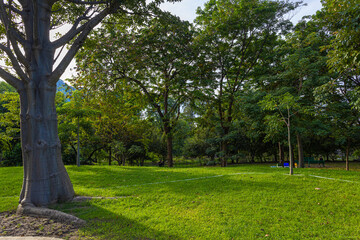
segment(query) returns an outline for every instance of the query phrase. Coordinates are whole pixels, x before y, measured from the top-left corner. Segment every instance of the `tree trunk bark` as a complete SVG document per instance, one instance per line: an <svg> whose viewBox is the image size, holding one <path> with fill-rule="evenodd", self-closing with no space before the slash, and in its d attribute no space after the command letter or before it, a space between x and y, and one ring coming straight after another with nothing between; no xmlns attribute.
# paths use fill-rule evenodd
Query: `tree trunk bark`
<svg viewBox="0 0 360 240"><path fill-rule="evenodd" d="M172 153L173 147L172 142L172 138L171 134L167 134L166 136L167 144L167 157L166 159L168 163L168 167L173 167L173 157Z"/></svg>
<svg viewBox="0 0 360 240"><path fill-rule="evenodd" d="M80 167L80 126L79 117L77 117L77 167Z"/></svg>
<svg viewBox="0 0 360 240"><path fill-rule="evenodd" d="M304 161L303 146L301 137L299 133L297 133L297 137L298 153L298 168L304 168Z"/></svg>
<svg viewBox="0 0 360 240"><path fill-rule="evenodd" d="M276 152L274 154L274 158L273 159L275 160L272 160L276 163L278 163L278 156Z"/></svg>
<svg viewBox="0 0 360 240"><path fill-rule="evenodd" d="M223 140L222 139L221 144L221 151L223 152L223 156L221 158L221 167L226 167L227 165L227 141L225 140ZM228 126L223 126L224 135L222 136L223 138L224 139L225 136L227 136L230 130Z"/></svg>
<svg viewBox="0 0 360 240"><path fill-rule="evenodd" d="M167 150L166 160L168 163L168 167L173 167L173 153L172 155L173 147L172 134L170 124L168 120L164 120L164 130L166 138L166 142Z"/></svg>
<svg viewBox="0 0 360 240"><path fill-rule="evenodd" d="M108 162L109 166L111 166L112 158L112 149L110 146L108 150L109 151L109 155Z"/></svg>
<svg viewBox="0 0 360 240"><path fill-rule="evenodd" d="M289 153L289 174L292 175L293 173L293 156L292 152L291 137L290 127L290 123L288 121L287 127L288 133L288 137Z"/></svg>
<svg viewBox="0 0 360 240"><path fill-rule="evenodd" d="M50 86L45 78L38 81L32 81L28 84L26 84L24 89L19 90L20 97L21 111L20 115L21 121L21 138L24 172L23 184L19 201L22 206L46 206L53 203L71 200L74 196L74 191L69 177L62 161L61 152L61 144L58 135L57 117L55 103L56 86Z"/></svg>
<svg viewBox="0 0 360 240"><path fill-rule="evenodd" d="M284 151L283 147L279 141L278 145L279 149L279 158L280 164L283 164L284 162Z"/></svg>
<svg viewBox="0 0 360 240"><path fill-rule="evenodd" d="M349 152L350 148L349 143L346 148L346 171L349 171L349 154L350 150Z"/></svg>
<svg viewBox="0 0 360 240"><path fill-rule="evenodd" d="M226 167L227 165L227 153L226 155L227 149L227 145L226 141L222 141L221 144L221 151L223 152L223 156L221 158L221 167Z"/></svg>

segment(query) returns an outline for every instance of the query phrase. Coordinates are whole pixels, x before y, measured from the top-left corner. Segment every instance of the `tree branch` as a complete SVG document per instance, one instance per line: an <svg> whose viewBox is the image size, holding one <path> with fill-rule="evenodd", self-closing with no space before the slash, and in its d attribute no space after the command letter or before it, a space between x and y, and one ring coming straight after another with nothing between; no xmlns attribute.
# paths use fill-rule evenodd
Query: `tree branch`
<svg viewBox="0 0 360 240"><path fill-rule="evenodd" d="M23 15L24 13L24 11L22 11L10 5L6 4L4 4L5 7L10 9L12 11L20 15Z"/></svg>
<svg viewBox="0 0 360 240"><path fill-rule="evenodd" d="M10 41L16 55L18 59L24 66L28 66L28 64L25 58L21 52L17 44L17 41L24 46L25 46L26 42L27 41L23 38L18 30L11 27L11 21L7 13L6 12L5 7L8 7L8 5L4 4L3 0L1 0L0 5L0 17L2 22L3 22L6 32L6 36L8 40L9 41ZM12 9L11 9L11 10L15 11Z"/></svg>
<svg viewBox="0 0 360 240"><path fill-rule="evenodd" d="M83 31L86 26L86 23L81 26L78 28L79 23L83 20L89 19L92 16L86 16L92 8L93 7L89 7L84 13L83 15L77 18L72 27L65 35L52 43L52 46L56 49L66 44L70 41L81 32Z"/></svg>
<svg viewBox="0 0 360 240"><path fill-rule="evenodd" d="M23 70L22 70L20 65L14 54L12 52L10 48L5 46L2 44L0 44L0 49L4 51L7 55L9 58L12 64L14 69L19 76L23 81L28 82L29 80L27 76Z"/></svg>
<svg viewBox="0 0 360 240"><path fill-rule="evenodd" d="M77 52L83 45L85 41L86 38L93 28L99 23L110 13L115 10L113 5L113 8L107 8L105 9L96 16L84 24L83 30L79 36L76 39L68 52L55 70L54 70L49 79L49 83L51 84L55 84L61 76L72 60Z"/></svg>
<svg viewBox="0 0 360 240"><path fill-rule="evenodd" d="M160 107L154 100L151 95L148 91L147 89L142 82L136 79L127 76L123 76L127 79L137 84L142 90L148 98L150 102L151 106L152 104L155 109L156 109L158 113L161 118L164 118L164 114L162 112Z"/></svg>
<svg viewBox="0 0 360 240"><path fill-rule="evenodd" d="M6 71L1 67L0 68L0 77L2 78L9 84L19 91L23 87L23 83L18 79L11 74Z"/></svg>

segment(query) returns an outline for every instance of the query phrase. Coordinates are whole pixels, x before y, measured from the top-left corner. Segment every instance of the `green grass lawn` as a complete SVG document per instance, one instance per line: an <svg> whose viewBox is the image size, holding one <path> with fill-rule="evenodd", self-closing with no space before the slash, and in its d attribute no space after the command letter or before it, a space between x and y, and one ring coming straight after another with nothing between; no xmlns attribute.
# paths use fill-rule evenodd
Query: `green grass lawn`
<svg viewBox="0 0 360 240"><path fill-rule="evenodd" d="M268 165L242 165L227 168L213 167L178 168L98 166L67 167L77 195L111 197L119 197L115 199L95 199L87 202L66 204L55 206L59 210L73 214L88 221L88 225L80 230L82 239L263 239L360 239L360 170L346 172L340 169L318 168L295 169L295 176L288 176L288 169L272 168ZM22 168L0 168L0 211L12 210L16 208L21 185Z"/></svg>

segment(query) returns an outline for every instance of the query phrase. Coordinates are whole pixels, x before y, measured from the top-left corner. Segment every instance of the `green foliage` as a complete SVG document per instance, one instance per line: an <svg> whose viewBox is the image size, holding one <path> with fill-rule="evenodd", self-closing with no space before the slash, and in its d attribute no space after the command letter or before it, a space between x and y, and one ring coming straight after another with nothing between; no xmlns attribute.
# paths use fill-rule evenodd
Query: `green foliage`
<svg viewBox="0 0 360 240"><path fill-rule="evenodd" d="M329 65L335 70L341 72L348 71L348 69L358 69L360 60L360 48L358 44L360 40L360 24L358 20L360 17L360 5L358 1L354 0L324 0L322 2L324 7L320 16L324 21L324 25L330 30L335 37L328 47L330 49L329 54Z"/></svg>
<svg viewBox="0 0 360 240"><path fill-rule="evenodd" d="M16 92L16 90L10 85L5 82L1 81L0 82L0 94L2 94L6 92Z"/></svg>
<svg viewBox="0 0 360 240"><path fill-rule="evenodd" d="M3 160L0 163L1 166L21 166L23 165L22 156L21 143L17 142L12 148L3 152L3 157L2 155Z"/></svg>
<svg viewBox="0 0 360 240"><path fill-rule="evenodd" d="M17 93L13 92L7 91L9 85L5 85L6 89L5 93L0 93L0 158L2 156L3 160L0 164L7 166L17 166L22 164L21 154L20 139L20 108L19 97Z"/></svg>
<svg viewBox="0 0 360 240"><path fill-rule="evenodd" d="M268 115L265 118L267 125L268 131L268 135L273 135L279 132L281 128L281 124L285 124L286 126L290 126L291 118L295 113L301 109L297 98L287 92L287 93L278 96L269 94L264 97L264 99L259 102L260 106L265 110L269 110L274 112L274 114Z"/></svg>
<svg viewBox="0 0 360 240"><path fill-rule="evenodd" d="M216 115L217 126L222 128L219 132L219 139L221 143L221 150L220 155L225 157L229 151L228 146L231 140L231 136L236 136L236 134L230 135L237 110L238 102L248 85L252 85L256 81L261 67L264 63L269 61L269 56L273 55L278 43L278 36L288 31L292 25L289 21L283 19L283 15L299 6L300 2L292 3L281 1L260 1L254 0L250 1L240 0L233 1L225 0L212 0L207 3L203 9L198 8L196 22L199 29L196 41L202 46L204 57L213 70L213 74L214 82L213 86L216 90L211 97L212 107ZM226 159L222 158L222 164L226 166Z"/></svg>

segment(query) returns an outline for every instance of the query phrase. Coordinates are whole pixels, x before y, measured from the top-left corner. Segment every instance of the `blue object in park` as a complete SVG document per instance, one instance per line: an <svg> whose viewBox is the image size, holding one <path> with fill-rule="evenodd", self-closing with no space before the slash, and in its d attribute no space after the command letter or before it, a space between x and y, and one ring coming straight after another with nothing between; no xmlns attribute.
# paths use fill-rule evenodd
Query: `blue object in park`
<svg viewBox="0 0 360 240"><path fill-rule="evenodd" d="M289 163L286 162L282 165L285 167L289 167Z"/></svg>

